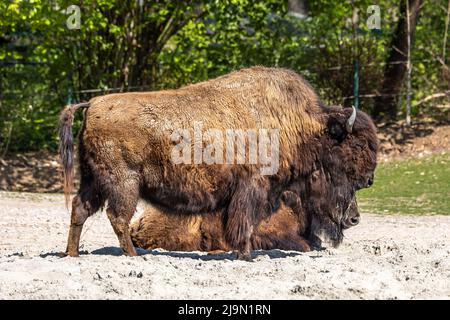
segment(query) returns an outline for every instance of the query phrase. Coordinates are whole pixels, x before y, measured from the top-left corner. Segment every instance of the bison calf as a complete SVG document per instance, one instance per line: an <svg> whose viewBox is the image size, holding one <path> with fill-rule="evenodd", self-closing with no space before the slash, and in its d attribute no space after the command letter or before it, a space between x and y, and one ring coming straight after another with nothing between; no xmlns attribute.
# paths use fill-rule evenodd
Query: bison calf
<svg viewBox="0 0 450 320"><path fill-rule="evenodd" d="M218 212L202 215L193 215L187 216L161 210L153 207L146 210L139 219L131 225L131 237L134 245L144 249L152 249L159 248L176 251L229 251L234 249L225 240L223 229L223 212ZM304 232L304 227L299 222L297 217L291 209L282 205L276 213L260 223L253 233L251 240L251 248L255 250L260 249L267 250L276 249L302 251L311 251L308 241L301 236Z"/></svg>
<svg viewBox="0 0 450 320"><path fill-rule="evenodd" d="M153 249L160 248L171 251L205 251L209 252L220 251L228 251L233 250L225 240L223 229L223 212L218 212L201 215L183 215L152 207L145 210L139 218L131 225L130 232L134 246L146 249ZM302 210L300 201L296 195L291 193L284 193L284 202L276 212L258 225L251 238L251 246L253 250L270 250L274 249L289 250L304 252L310 251L312 247L307 239L307 232L310 228L311 217ZM356 202L353 202L350 208L347 228L357 224L359 220L359 214Z"/></svg>

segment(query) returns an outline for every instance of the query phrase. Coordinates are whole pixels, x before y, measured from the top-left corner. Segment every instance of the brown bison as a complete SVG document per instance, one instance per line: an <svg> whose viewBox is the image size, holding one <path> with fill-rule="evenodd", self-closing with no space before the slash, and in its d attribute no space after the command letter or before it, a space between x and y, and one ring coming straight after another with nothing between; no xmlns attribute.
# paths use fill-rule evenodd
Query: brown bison
<svg viewBox="0 0 450 320"><path fill-rule="evenodd" d="M305 209L312 217L308 238L314 243L318 242L319 235L326 234L337 246L342 240L342 230L350 224L348 210L357 190L371 185L376 164L377 139L375 128L370 118L361 111L324 106L308 83L298 75L290 70L276 68L254 67L234 72L221 77L175 90L114 94L93 98L87 103L69 106L62 112L60 120L60 150L64 171L66 200L72 187L73 151L72 125L74 113L78 108L86 108L79 138L79 161L81 180L77 196L73 199L70 231L66 253L71 256L77 256L81 230L86 219L100 209L107 202L106 212L125 254L136 255L129 232L129 223L140 197L160 207L182 214L196 214L223 210L224 236L230 247L238 250L238 258L250 260L251 236L255 227L279 208L282 192L290 191L298 195ZM203 140L198 138L198 122L203 130L228 136L229 131L249 133L244 139L249 146L251 132L266 133L266 140L270 140L270 151L261 148L257 162L252 148L240 150L236 161L228 155L234 154L234 145L225 151L219 146L207 150L220 161L202 161ZM194 148L194 162L185 151L181 161L173 159L182 144L184 150ZM186 133L194 133L193 141Z"/></svg>
<svg viewBox="0 0 450 320"><path fill-rule="evenodd" d="M137 247L145 249L153 249L160 248L171 251L204 251L211 252L232 250L225 240L223 232L223 212L219 212L200 215L185 215L171 212L166 209L159 209L154 206L145 210L142 214L131 226L130 231L133 244ZM275 249L299 251L303 252L310 251L312 247L307 239L307 232L310 218L303 211L297 197L290 195L284 194L284 201L276 212L262 221L256 228L251 238L251 249L256 250L270 250ZM354 225L360 220L356 202L353 202L348 210Z"/></svg>

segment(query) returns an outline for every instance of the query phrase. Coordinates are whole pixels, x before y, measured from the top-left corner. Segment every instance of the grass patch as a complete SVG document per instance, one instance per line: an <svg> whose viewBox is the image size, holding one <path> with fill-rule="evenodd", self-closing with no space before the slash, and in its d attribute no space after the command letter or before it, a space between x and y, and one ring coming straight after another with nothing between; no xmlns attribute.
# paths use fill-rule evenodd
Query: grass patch
<svg viewBox="0 0 450 320"><path fill-rule="evenodd" d="M442 154L419 159L412 159L396 161L381 164L377 167L374 184L371 188L362 190L357 193L358 203L361 211L365 212L391 214L391 213L410 214L439 214L450 215L450 153L444 153Z"/></svg>

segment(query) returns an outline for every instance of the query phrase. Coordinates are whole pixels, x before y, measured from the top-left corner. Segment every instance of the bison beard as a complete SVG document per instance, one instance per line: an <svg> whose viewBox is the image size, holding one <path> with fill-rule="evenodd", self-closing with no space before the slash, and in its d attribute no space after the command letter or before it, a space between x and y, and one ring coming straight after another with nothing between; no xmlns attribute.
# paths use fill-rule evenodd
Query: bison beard
<svg viewBox="0 0 450 320"><path fill-rule="evenodd" d="M77 257L81 230L86 219L107 203L107 214L125 254L136 255L129 232L129 224L139 198L181 214L197 214L223 210L224 236L229 246L237 250L239 259L250 259L251 237L254 227L278 209L283 191L290 190L300 197L307 214L313 214L317 222L308 231L308 237L314 238L319 230L323 230L339 243L346 212L357 190L371 184L376 163L377 140L375 127L369 117L362 112L334 107L325 107L307 82L292 71L274 68L252 67L201 83L167 91L114 94L92 98L88 104L67 107L61 114L60 127L60 147L67 195L71 185L73 144L71 134L73 114L78 107L85 107L83 125L79 135L79 163L81 178L80 187L72 203L71 223L66 254ZM279 171L269 177L260 174L260 165L243 164L239 165L174 164L171 160L172 142L169 138L174 129L193 127L193 121L201 121L205 130L216 129L223 131L230 129L279 129Z"/></svg>

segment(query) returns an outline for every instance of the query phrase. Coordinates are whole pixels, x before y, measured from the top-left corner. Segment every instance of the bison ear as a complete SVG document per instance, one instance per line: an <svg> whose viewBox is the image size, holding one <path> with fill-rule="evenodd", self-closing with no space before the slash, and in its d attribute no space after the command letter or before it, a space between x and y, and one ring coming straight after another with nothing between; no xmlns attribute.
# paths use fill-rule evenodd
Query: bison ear
<svg viewBox="0 0 450 320"><path fill-rule="evenodd" d="M346 128L346 119L347 121L345 114L337 113L333 113L329 115L327 126L329 136L333 139L336 140L340 143L345 139L348 133L347 129Z"/></svg>

